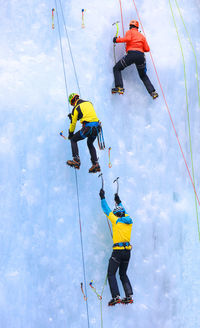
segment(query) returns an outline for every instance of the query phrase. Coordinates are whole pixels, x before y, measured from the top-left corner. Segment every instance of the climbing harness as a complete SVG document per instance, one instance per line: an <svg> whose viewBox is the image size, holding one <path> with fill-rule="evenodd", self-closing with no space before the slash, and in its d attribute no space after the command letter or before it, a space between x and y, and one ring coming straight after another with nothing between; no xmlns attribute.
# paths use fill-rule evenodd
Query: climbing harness
<svg viewBox="0 0 200 328"><path fill-rule="evenodd" d="M112 166L110 159L111 146L110 148L109 146L108 151L109 162L108 165L110 169Z"/></svg>
<svg viewBox="0 0 200 328"><path fill-rule="evenodd" d="M98 136L99 133L101 128L99 122L83 122L82 124L83 128L80 132L81 137L85 138L89 136L89 135Z"/></svg>
<svg viewBox="0 0 200 328"><path fill-rule="evenodd" d="M122 247L126 248L126 247L130 246L130 242L119 242L121 243L117 243L113 244L113 247Z"/></svg>

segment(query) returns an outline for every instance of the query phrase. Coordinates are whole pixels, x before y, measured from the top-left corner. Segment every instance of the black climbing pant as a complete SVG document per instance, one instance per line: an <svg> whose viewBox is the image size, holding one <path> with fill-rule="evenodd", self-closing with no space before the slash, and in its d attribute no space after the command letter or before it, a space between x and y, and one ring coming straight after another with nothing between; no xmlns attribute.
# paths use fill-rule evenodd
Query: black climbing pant
<svg viewBox="0 0 200 328"><path fill-rule="evenodd" d="M127 275L128 274L126 274L130 258L130 250L113 250L111 257L109 261L108 270L108 280L112 297L117 297L115 296L120 295L116 278L116 273L119 267L119 273L120 277L126 297L133 295L131 284Z"/></svg>
<svg viewBox="0 0 200 328"><path fill-rule="evenodd" d="M79 157L79 152L77 142L86 138L87 138L87 144L90 154L92 163L94 164L98 161L97 157L96 150L93 144L98 134L100 127L95 127L83 126L83 128L73 135L73 137L69 140L71 141L72 155L74 158Z"/></svg>
<svg viewBox="0 0 200 328"><path fill-rule="evenodd" d="M146 73L147 69L146 66L146 62L144 53L139 51L128 51L127 55L125 56L119 61L116 64L113 68L114 77L115 81L115 87L119 87L123 88L123 83L121 71L132 64L135 64L139 75L145 86L147 90L150 94L155 90L154 86L151 83Z"/></svg>

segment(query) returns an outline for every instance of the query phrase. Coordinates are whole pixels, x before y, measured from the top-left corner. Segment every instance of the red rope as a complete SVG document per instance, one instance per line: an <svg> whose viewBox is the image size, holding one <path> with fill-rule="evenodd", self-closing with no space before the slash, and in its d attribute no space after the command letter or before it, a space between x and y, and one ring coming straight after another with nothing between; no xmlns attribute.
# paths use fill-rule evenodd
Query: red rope
<svg viewBox="0 0 200 328"><path fill-rule="evenodd" d="M121 0L119 0L120 5L121 17L122 24L123 36L123 38L125 33L124 32L123 17L122 10Z"/></svg>
<svg viewBox="0 0 200 328"><path fill-rule="evenodd" d="M156 74L161 90L166 107L170 118L171 123L179 145L180 150L186 166L187 172L188 170L189 177L191 181L196 197L199 205L200 207L200 203L195 187L190 171L184 154L183 151L178 135L172 118L168 104L165 96L161 82L159 78L159 77L155 64L151 51L150 50L150 55L154 68ZM144 35L145 35L145 32L142 23L140 19L139 13L136 6L135 1L133 0L133 1L138 18Z"/></svg>

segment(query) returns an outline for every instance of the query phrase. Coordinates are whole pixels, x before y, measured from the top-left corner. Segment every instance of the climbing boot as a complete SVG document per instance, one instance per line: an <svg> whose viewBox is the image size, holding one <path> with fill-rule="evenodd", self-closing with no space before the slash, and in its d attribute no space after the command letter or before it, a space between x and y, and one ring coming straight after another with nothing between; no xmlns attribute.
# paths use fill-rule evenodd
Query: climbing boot
<svg viewBox="0 0 200 328"><path fill-rule="evenodd" d="M153 91L151 94L152 98L154 99L158 98L159 95L158 94L156 91Z"/></svg>
<svg viewBox="0 0 200 328"><path fill-rule="evenodd" d="M101 170L99 163L98 162L94 164L93 164L91 168L89 169L89 173L94 173L102 171Z"/></svg>
<svg viewBox="0 0 200 328"><path fill-rule="evenodd" d="M118 93L119 94L124 94L125 89L120 87L114 87L116 88L112 88L111 93L112 91L112 94Z"/></svg>
<svg viewBox="0 0 200 328"><path fill-rule="evenodd" d="M117 296L113 298L108 302L108 306L113 306L117 304L121 303L121 301L120 296Z"/></svg>
<svg viewBox="0 0 200 328"><path fill-rule="evenodd" d="M121 300L121 304L130 304L128 303L132 304L134 302L132 298L132 296L128 296L130 297L125 297Z"/></svg>
<svg viewBox="0 0 200 328"><path fill-rule="evenodd" d="M79 158L73 158L73 160L69 160L65 163L68 165L77 169L81 168L80 167L80 163L81 165L80 160Z"/></svg>

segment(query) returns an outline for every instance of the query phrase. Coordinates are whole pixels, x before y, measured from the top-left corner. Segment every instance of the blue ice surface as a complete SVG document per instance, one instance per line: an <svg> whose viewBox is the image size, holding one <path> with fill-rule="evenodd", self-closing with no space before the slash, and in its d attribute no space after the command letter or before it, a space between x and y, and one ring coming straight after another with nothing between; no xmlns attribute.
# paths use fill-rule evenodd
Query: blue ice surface
<svg viewBox="0 0 200 328"><path fill-rule="evenodd" d="M51 10L56 4L45 0L25 1L8 0L1 3L0 100L1 119L0 128L1 195L0 254L0 327L5 328L80 328L88 327L86 307L79 283L84 282L75 172L64 164L71 157L70 143L59 136L60 130L66 136L69 124L67 116L69 110L64 81L58 34L58 25L55 15L55 31L51 27ZM148 95L133 66L123 71L125 92L123 96L111 95L110 89L113 85L112 68L114 64L112 39L115 33L114 21L121 20L119 1L76 0L76 6L72 0L62 4L80 86L82 98L92 102L102 123L107 149L98 153L104 178L106 198L110 207L114 207L113 195L117 191L113 180L119 176L119 194L129 214L134 220L132 235L133 248L128 273L134 289L134 305L108 308L107 303L111 297L108 285L104 289L102 304L104 327L149 328L198 328L200 320L200 261L199 242L194 192L162 95L150 56L146 54L148 74L160 97L155 101ZM168 1L141 0L137 5L169 108L190 172L192 172L182 56L172 18ZM108 262L112 249L112 241L106 217L102 211L98 194L101 187L101 181L97 175L88 175L88 169L91 164L85 140L79 144L81 169L77 172L86 278L90 327L101 327L100 302L89 286L92 279L97 290L101 293L105 280ZM200 125L195 62L194 56L174 1L171 0L185 56L191 134L196 190L199 196ZM196 52L199 71L200 47L199 25L200 21L200 6L196 0L184 1L179 3ZM60 12L58 8L60 20L68 88L68 93L78 91ZM125 30L130 19L138 19L132 1L122 1ZM117 61L125 54L124 44L116 46ZM108 167L108 147L111 147L112 168ZM84 13L85 29L81 28L82 7L86 9ZM121 296L123 291L119 280ZM120 22L120 36L122 29Z"/></svg>

